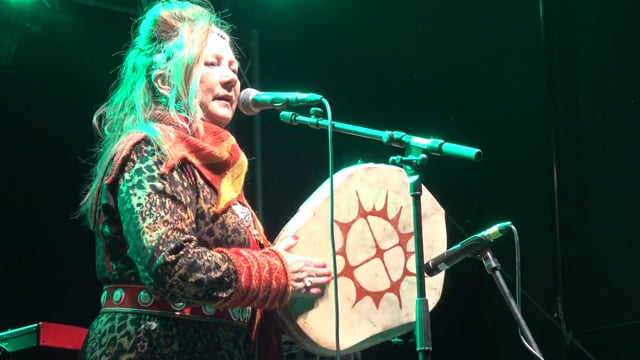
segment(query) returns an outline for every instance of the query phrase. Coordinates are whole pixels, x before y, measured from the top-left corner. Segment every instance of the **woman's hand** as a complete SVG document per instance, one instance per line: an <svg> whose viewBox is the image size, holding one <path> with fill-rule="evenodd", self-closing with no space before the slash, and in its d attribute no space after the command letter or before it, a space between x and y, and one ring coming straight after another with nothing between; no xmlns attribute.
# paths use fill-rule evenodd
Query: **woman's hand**
<svg viewBox="0 0 640 360"><path fill-rule="evenodd" d="M325 262L310 257L294 254L289 252L298 242L298 236L294 235L285 239L272 248L280 252L287 263L290 273L290 284L292 291L292 297L311 296L316 296L321 295L325 286L330 283L332 279L332 275Z"/></svg>

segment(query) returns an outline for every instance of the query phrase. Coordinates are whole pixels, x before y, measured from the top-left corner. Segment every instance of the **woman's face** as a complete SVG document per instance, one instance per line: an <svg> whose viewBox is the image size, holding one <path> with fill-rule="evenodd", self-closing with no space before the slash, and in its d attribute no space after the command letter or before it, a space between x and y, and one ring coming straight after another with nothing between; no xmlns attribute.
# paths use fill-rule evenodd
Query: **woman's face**
<svg viewBox="0 0 640 360"><path fill-rule="evenodd" d="M204 53L204 61L202 68L198 91L199 99L199 104L204 114L206 121L224 128L230 123L237 105L240 88L240 84L238 76L238 64L229 42L226 37L227 36L213 30Z"/></svg>

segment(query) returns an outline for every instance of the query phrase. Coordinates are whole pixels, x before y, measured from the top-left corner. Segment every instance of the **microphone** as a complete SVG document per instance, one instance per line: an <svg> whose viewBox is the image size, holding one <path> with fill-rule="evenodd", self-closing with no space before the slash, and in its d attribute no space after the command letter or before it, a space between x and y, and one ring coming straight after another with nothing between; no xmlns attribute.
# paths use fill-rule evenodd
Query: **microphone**
<svg viewBox="0 0 640 360"><path fill-rule="evenodd" d="M504 222L495 225L479 233L475 234L435 257L425 263L425 272L428 276L432 277L443 271L448 269L464 259L468 257L472 257L477 255L488 246L488 243L504 235L511 228L512 222Z"/></svg>
<svg viewBox="0 0 640 360"><path fill-rule="evenodd" d="M257 114L259 111L267 109L282 109L288 106L313 105L321 102L324 96L312 93L280 92L261 92L255 89L247 88L240 92L238 107L240 111L246 115L251 116Z"/></svg>

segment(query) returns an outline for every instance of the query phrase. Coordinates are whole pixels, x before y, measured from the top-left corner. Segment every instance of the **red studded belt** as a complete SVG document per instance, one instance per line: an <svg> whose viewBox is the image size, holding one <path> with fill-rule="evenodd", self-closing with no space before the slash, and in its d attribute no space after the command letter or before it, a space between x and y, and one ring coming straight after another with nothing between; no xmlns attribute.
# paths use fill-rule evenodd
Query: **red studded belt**
<svg viewBox="0 0 640 360"><path fill-rule="evenodd" d="M192 306L185 303L170 303L157 298L147 289L143 286L126 284L128 285L105 285L101 300L102 307L101 312L127 312L189 319L206 321L225 322L236 325L246 326L251 316L251 307L235 308L221 308L210 305Z"/></svg>

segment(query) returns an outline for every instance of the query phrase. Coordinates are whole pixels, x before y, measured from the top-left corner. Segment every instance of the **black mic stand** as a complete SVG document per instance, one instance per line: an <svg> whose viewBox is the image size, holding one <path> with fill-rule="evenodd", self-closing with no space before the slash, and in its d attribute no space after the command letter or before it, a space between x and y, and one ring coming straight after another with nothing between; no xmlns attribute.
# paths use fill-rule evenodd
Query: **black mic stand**
<svg viewBox="0 0 640 360"><path fill-rule="evenodd" d="M427 155L423 154L421 149L416 148L412 146L407 146L405 152L405 156L397 156L389 158L389 162L394 165L401 165L405 171L409 182L409 191L412 198L414 237L415 260L416 272L416 289L417 295L416 299L415 326L414 332L416 343L416 350L418 354L418 359L423 360L430 359L432 350L431 325L429 306L426 294L426 281L424 276L417 276L424 273L422 211L421 207L422 185L419 172L421 168L427 161Z"/></svg>
<svg viewBox="0 0 640 360"><path fill-rule="evenodd" d="M478 256L483 263L487 272L493 277L498 288L515 320L520 331L524 337L528 346L530 346L535 352L539 359L543 359L541 353L531 333L518 308L500 271L501 266L497 259L492 252L489 246L486 246L479 254Z"/></svg>
<svg viewBox="0 0 640 360"><path fill-rule="evenodd" d="M432 349L430 315L425 288L424 265L421 198L422 192L419 170L427 161L427 155L423 154L423 150L434 155L448 156L477 161L482 158L482 150L470 147L446 142L439 139L428 139L410 135L399 131L381 131L353 125L332 121L332 131L378 140L388 145L405 148L405 155L392 157L388 160L391 164L402 165L408 177L410 194L412 198L416 272L416 287L417 291L415 325L416 349L420 360L430 359ZM282 111L279 117L282 121L293 125L304 124L317 129L326 129L330 126L328 120L312 117L305 117L292 112Z"/></svg>

